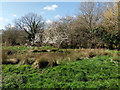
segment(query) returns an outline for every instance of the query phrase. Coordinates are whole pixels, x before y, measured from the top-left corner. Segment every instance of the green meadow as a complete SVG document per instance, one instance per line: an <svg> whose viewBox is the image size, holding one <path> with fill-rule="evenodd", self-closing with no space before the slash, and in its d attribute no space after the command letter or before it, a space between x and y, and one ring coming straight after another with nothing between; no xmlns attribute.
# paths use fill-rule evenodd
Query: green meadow
<svg viewBox="0 0 120 90"><path fill-rule="evenodd" d="M14 46L16 47L3 47L3 51L9 52L13 52L5 57L8 58L4 60L3 63L7 60L13 58L13 56L21 60L17 63L6 63L2 65L3 88L95 88L102 89L119 88L119 81L120 75L118 71L119 69L120 55L120 51L113 50L93 49L65 49L57 50L53 53L52 50L55 48L49 47L40 47L36 49L36 47L31 47L31 49L30 49L26 47L20 47ZM34 63L29 63L31 59L30 59L32 54L33 55L35 59L36 60L32 62ZM37 67L33 64L37 61L40 63L38 63L39 67ZM42 50L48 50L52 52L39 52ZM42 67L42 64L48 62L47 65L46 65ZM29 59L29 61L22 63L21 62ZM26 58L21 58L21 57L25 57ZM56 62L56 65L53 64ZM7 54L6 53L2 53L5 54Z"/></svg>

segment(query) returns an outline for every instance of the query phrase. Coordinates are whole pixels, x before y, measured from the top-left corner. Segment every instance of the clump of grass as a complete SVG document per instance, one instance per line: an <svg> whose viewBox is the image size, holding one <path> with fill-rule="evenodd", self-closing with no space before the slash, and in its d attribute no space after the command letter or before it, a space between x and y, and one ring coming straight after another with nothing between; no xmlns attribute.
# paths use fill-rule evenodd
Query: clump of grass
<svg viewBox="0 0 120 90"><path fill-rule="evenodd" d="M76 50L72 50L70 51L69 49L70 53L69 55L68 55L71 61L72 60L80 60L93 57L98 56L110 55L108 56L112 55L111 54L109 50L97 49L74 49Z"/></svg>
<svg viewBox="0 0 120 90"><path fill-rule="evenodd" d="M119 51L115 51L115 53L111 55L114 57L117 56L120 56L120 52Z"/></svg>
<svg viewBox="0 0 120 90"><path fill-rule="evenodd" d="M54 53L48 52L46 53L34 53L30 54L29 52L29 54L27 53L22 55L18 55L17 58L19 58L21 60L19 64L20 65L28 64L33 66L37 68L45 67L44 66L44 64L42 67L42 63L47 63L46 67L47 66L52 66L50 67L58 65L58 60L60 59L64 61L64 58L68 57L65 55L67 54L60 53L56 53L52 52Z"/></svg>
<svg viewBox="0 0 120 90"><path fill-rule="evenodd" d="M104 55L109 55L110 54L109 50L99 49L85 49L84 52L91 54L92 52L92 54L101 56Z"/></svg>
<svg viewBox="0 0 120 90"><path fill-rule="evenodd" d="M120 63L120 57L118 56L114 57L112 57L111 62L118 63Z"/></svg>
<svg viewBox="0 0 120 90"><path fill-rule="evenodd" d="M12 59L10 58L14 56L14 59L17 52L13 50L2 50L2 62L3 64L7 64L8 63L8 59Z"/></svg>
<svg viewBox="0 0 120 90"><path fill-rule="evenodd" d="M2 63L6 63L8 56L6 52L6 50L2 50Z"/></svg>
<svg viewBox="0 0 120 90"><path fill-rule="evenodd" d="M93 52L89 52L89 57L92 58L90 57L95 57L96 55L97 54Z"/></svg>
<svg viewBox="0 0 120 90"><path fill-rule="evenodd" d="M62 54L62 53L44 53L41 56L38 56L36 57L37 60L36 61L39 63L39 65L41 67L42 64L40 64L40 63L44 62L48 64L48 66L51 66L51 67L58 65L58 59L62 58L61 59L64 59L65 58L65 54ZM48 63L47 62L48 62Z"/></svg>
<svg viewBox="0 0 120 90"><path fill-rule="evenodd" d="M113 54L112 55L111 61L115 63L120 62L120 52L118 51L117 51Z"/></svg>
<svg viewBox="0 0 120 90"><path fill-rule="evenodd" d="M27 64L31 65L35 62L34 53L33 55L31 54L26 54L26 53L22 55L18 55L17 58L20 59L19 65L22 65Z"/></svg>

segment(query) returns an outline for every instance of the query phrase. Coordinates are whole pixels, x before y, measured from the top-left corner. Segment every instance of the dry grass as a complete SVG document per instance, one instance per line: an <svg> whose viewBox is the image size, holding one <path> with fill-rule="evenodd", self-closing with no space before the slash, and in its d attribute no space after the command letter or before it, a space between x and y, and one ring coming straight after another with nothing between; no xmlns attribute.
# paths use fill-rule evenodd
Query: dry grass
<svg viewBox="0 0 120 90"><path fill-rule="evenodd" d="M6 50L2 50L2 64L14 64L18 63L19 60L18 60L16 56L17 54L17 52L15 51Z"/></svg>
<svg viewBox="0 0 120 90"><path fill-rule="evenodd" d="M100 56L107 55L111 55L110 51L109 50L97 49L76 49L72 50L66 50L71 52L70 53L69 55L68 55L70 60L78 60L79 59L80 60L88 58L90 58L94 57L98 55Z"/></svg>
<svg viewBox="0 0 120 90"><path fill-rule="evenodd" d="M2 50L2 63L6 63L7 55L6 50Z"/></svg>
<svg viewBox="0 0 120 90"><path fill-rule="evenodd" d="M19 65L28 64L30 64L38 68L43 66L42 65L41 63L46 62L44 63L48 63L48 66L54 66L60 63L57 62L59 61L57 60L66 58L66 54L60 53L52 53L49 52L45 53L26 53L22 55L17 55L17 58L21 60L20 61Z"/></svg>
<svg viewBox="0 0 120 90"><path fill-rule="evenodd" d="M15 53L13 54L8 56L8 51L4 51L4 49L2 54L3 62L7 61L6 60L6 59L15 58L19 60L20 60L20 61L18 65L28 64L32 65L37 68L41 68L45 66L43 65L47 66L51 66L51 67L67 61L71 61L71 60L73 61L80 60L88 58L94 57L98 55L110 55L112 54L108 51L110 50L96 49L65 49L67 50L63 50L63 52L42 52L44 53L40 52L34 53L30 51L31 52L27 51L22 53L23 54ZM116 54L118 54L117 52Z"/></svg>

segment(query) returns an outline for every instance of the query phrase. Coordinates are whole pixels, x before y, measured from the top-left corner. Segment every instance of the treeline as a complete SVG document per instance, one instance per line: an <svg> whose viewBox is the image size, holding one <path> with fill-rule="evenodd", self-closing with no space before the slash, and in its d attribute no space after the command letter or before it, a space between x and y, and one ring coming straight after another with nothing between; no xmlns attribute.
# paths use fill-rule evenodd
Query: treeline
<svg viewBox="0 0 120 90"><path fill-rule="evenodd" d="M69 16L63 17L58 20L54 21L51 23L45 23L41 16L36 15L38 14L30 13L20 18L15 20L15 27L11 27L10 25L6 26L6 30L4 30L2 35L3 39L3 41L2 39L4 45L30 45L45 46L45 45L49 46L54 46L60 48L101 48L116 49L120 49L120 31L118 28L118 4L116 3L98 3L87 2L83 3L80 3L79 10L78 9L79 13L75 16L77 17L71 16Z"/></svg>

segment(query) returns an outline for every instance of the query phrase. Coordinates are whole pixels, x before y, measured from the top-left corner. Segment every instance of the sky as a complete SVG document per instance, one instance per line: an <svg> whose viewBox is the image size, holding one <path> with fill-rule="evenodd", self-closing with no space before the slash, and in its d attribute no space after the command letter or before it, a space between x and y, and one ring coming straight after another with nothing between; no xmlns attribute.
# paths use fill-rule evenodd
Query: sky
<svg viewBox="0 0 120 90"><path fill-rule="evenodd" d="M4 27L10 23L13 27L14 25L14 20L23 17L21 16L25 16L27 14L33 12L31 13L35 13L42 16L44 20L48 23L52 22L51 21L59 19L60 17L64 17L69 15L70 16L76 16L77 12L78 12L78 8L80 4L80 2L2 2L2 3L1 5L0 3L0 8L2 4L2 14L0 11L1 15L0 13L0 29L4 29Z"/></svg>

